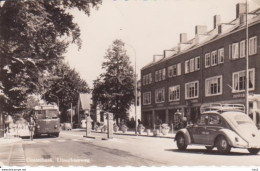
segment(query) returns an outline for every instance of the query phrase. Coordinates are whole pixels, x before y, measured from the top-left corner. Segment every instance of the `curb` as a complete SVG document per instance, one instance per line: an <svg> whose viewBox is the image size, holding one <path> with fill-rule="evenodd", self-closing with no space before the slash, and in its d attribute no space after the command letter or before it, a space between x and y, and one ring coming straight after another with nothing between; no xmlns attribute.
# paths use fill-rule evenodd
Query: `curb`
<svg viewBox="0 0 260 171"><path fill-rule="evenodd" d="M0 145L4 145L12 143L17 143L22 141L22 139L20 138L0 138Z"/></svg>
<svg viewBox="0 0 260 171"><path fill-rule="evenodd" d="M151 136L153 135L149 136L145 135L141 135L137 134L139 135L131 134L117 133L112 133L115 135L128 136L132 136L139 137L137 136L142 137L157 138L163 138L174 139L175 137L175 135L171 136L172 137L168 136ZM107 134L104 132L99 132L93 131L93 133L102 134Z"/></svg>
<svg viewBox="0 0 260 171"><path fill-rule="evenodd" d="M146 137L155 138L164 138L173 139L175 138L175 134L172 135L174 136L164 136L160 135L156 136L151 135L147 136L149 135L140 135L138 134L137 136ZM136 136L134 133L133 134L121 133L117 132L113 132L114 135L130 136ZM72 129L72 131L79 132L85 132L85 130L83 129ZM106 134L106 132L91 131L94 133L101 134ZM96 139L91 136L89 137L85 137L87 138L91 138Z"/></svg>

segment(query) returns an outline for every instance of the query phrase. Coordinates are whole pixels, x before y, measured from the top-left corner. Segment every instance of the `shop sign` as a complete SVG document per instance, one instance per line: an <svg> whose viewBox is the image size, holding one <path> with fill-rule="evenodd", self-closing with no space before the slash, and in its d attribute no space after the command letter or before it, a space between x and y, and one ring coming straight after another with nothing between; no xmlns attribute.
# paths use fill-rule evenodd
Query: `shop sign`
<svg viewBox="0 0 260 171"><path fill-rule="evenodd" d="M146 108L151 108L153 106L151 105L144 105L141 107Z"/></svg>
<svg viewBox="0 0 260 171"><path fill-rule="evenodd" d="M180 104L179 100L178 102L173 102L169 104L171 105L179 105Z"/></svg>
<svg viewBox="0 0 260 171"><path fill-rule="evenodd" d="M163 104L158 104L155 106L159 107L163 107L165 105Z"/></svg>
<svg viewBox="0 0 260 171"><path fill-rule="evenodd" d="M198 99L193 99L195 100L191 100L191 103L198 103Z"/></svg>
<svg viewBox="0 0 260 171"><path fill-rule="evenodd" d="M245 93L240 93L239 94L235 94L234 93L233 98L244 98L245 97Z"/></svg>

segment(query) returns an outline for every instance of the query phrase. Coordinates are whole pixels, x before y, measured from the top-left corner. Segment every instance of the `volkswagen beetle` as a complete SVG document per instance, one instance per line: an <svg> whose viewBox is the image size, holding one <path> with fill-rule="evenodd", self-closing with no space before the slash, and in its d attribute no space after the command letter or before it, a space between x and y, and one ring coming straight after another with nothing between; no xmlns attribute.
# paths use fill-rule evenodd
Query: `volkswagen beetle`
<svg viewBox="0 0 260 171"><path fill-rule="evenodd" d="M186 150L187 146L192 144L203 145L208 149L206 150L212 150L215 146L217 149L220 153L225 154L229 153L232 147L235 148L246 148L252 154L257 154L260 150L260 132L257 128L252 120L241 110L236 110L239 108L229 105L221 106L207 108L210 110L204 110L196 123L178 131L175 136L175 140L177 144L178 150Z"/></svg>

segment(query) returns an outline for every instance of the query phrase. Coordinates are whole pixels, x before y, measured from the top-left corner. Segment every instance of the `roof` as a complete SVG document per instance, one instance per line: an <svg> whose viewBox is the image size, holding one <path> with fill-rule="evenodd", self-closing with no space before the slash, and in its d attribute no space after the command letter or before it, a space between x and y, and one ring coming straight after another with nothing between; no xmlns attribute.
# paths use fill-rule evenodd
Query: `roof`
<svg viewBox="0 0 260 171"><path fill-rule="evenodd" d="M35 105L34 110L54 110L52 109L58 110L59 109L57 105L47 104L49 105L42 105L36 106Z"/></svg>
<svg viewBox="0 0 260 171"><path fill-rule="evenodd" d="M203 115L203 113L207 114L205 113L212 113L210 112L217 113L221 113L230 111L235 112L244 112L245 110L245 106L242 104L224 104L210 103L208 104L204 104L200 107L200 111Z"/></svg>
<svg viewBox="0 0 260 171"><path fill-rule="evenodd" d="M240 25L240 20L241 19L237 18L227 23L221 23L222 31L220 34L217 29L218 28L209 31L206 33L201 35L197 35L193 38L187 41L186 43L191 45L187 46L185 45L183 49L180 47L182 47L180 43L178 48L178 46L170 49L182 49L180 50L175 52L171 55L163 58L157 61L148 63L148 64L141 68L141 70L148 68L164 61L170 60L172 58L177 57L194 49L202 46L213 41L217 40L237 31L244 29L247 26L244 24ZM260 19L260 8L250 12L250 14L255 14L254 16L250 15L247 17L249 17L248 22L249 26L259 23Z"/></svg>
<svg viewBox="0 0 260 171"><path fill-rule="evenodd" d="M91 103L92 105L92 95L87 93L81 93L80 95L79 93L79 98L81 106L83 110L90 110L91 105L90 107Z"/></svg>

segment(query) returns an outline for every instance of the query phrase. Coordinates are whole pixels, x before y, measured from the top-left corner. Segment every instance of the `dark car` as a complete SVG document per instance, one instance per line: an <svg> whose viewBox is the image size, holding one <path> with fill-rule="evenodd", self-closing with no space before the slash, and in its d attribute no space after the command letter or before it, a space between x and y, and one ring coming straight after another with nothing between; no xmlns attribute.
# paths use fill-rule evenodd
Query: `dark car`
<svg viewBox="0 0 260 171"><path fill-rule="evenodd" d="M241 105L234 105L227 104L223 105L212 105L205 107L204 105L203 111L200 117L196 123L185 128L180 130L176 133L175 140L177 142L177 146L179 150L185 150L188 145L194 144L203 145L209 150L212 150L215 146L219 152L223 154L229 153L232 147L237 148L246 148L252 154L257 154L260 150L260 132L257 128L253 121L243 112Z"/></svg>

